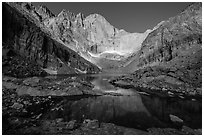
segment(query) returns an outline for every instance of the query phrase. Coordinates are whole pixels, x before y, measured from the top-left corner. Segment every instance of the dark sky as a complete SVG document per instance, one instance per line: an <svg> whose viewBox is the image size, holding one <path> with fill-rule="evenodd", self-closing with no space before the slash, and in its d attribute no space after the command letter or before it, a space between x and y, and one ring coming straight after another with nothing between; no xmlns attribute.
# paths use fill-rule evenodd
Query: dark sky
<svg viewBox="0 0 204 137"><path fill-rule="evenodd" d="M86 16L90 15L88 14L96 13L100 14L104 17L105 17L107 21L115 27L121 29L123 29L129 32L143 32L147 30L147 29L151 29L159 23L160 21L165 20L176 15L182 11L184 9L191 3L177 2L168 3L166 2L162 3L156 2L152 3L148 2L98 2L43 2L36 2L32 4L36 6L39 5L44 5L48 7L55 15L59 14L62 10L63 9L65 9L76 14L81 12L82 13Z"/></svg>

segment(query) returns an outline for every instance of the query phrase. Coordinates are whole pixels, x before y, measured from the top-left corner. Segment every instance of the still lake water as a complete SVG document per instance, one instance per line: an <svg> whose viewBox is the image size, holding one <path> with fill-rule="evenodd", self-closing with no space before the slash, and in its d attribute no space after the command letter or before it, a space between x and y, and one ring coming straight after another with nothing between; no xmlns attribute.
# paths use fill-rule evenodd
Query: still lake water
<svg viewBox="0 0 204 137"><path fill-rule="evenodd" d="M147 128L156 127L166 128L168 127L179 128L183 125L193 128L202 128L202 99L193 99L190 97L185 97L183 94L183 98L176 97L172 96L161 96L153 94L147 92L139 91L133 88L127 88L116 87L109 83L108 80L115 75L71 75L69 76L56 76L55 79L61 79L70 77L74 78L73 77L87 81L88 81L94 85L93 90L100 90L104 92L113 92L119 93L124 95L120 96L113 96L109 95L99 96L89 96L71 97L67 97L59 98L60 102L55 106L60 106L58 110L48 112L45 119L51 119L62 118L66 121L73 120L83 121L85 119L96 119L100 122L114 123L116 125L134 128L146 130ZM184 121L179 124L171 121L170 114L178 117Z"/></svg>

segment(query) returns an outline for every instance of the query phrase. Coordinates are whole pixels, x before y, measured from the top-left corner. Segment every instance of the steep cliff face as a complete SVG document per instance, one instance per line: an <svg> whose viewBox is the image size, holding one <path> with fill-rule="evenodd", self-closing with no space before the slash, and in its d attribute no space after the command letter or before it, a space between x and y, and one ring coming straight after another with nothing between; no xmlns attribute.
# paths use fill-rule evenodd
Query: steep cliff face
<svg viewBox="0 0 204 137"><path fill-rule="evenodd" d="M149 34L151 32L159 26L159 25L152 30L148 30L143 33L129 33L124 30L120 30L111 25L104 17L98 14L92 14L86 17L80 13L76 15L70 11L64 10L56 16L47 8L44 6L35 7L30 3L9 3L19 11L29 18L38 26L52 38L78 53L81 56L99 67L104 70L108 70L113 69L115 70L119 68L118 66L123 66L126 62L126 58L130 57L140 50L141 46L143 42Z"/></svg>
<svg viewBox="0 0 204 137"><path fill-rule="evenodd" d="M128 59L137 59L126 65L133 66L132 64L133 64L138 67L151 66L157 65L163 63L167 64L171 64L178 61L178 60L189 61L192 59L196 59L197 61L201 61L201 56L202 56L201 52L202 42L202 10L201 3L196 3L190 6L180 14L178 16L170 18L169 20L162 23L159 28L150 33L142 44L142 46L139 52L135 53L136 58L132 57ZM178 65L181 66L180 62ZM193 62L188 62L191 63Z"/></svg>
<svg viewBox="0 0 204 137"><path fill-rule="evenodd" d="M71 12L65 10L61 10L63 11L58 15L41 22L47 27L49 31L63 43L67 46L80 54L96 64L100 64L98 60L102 59L115 60L120 60L129 56L133 53L139 50L141 44L147 36L152 30L148 30L143 33L129 33L123 30L120 30L114 27L102 16L98 14L92 14L86 17L80 13L76 15ZM103 55L107 53L111 55L107 57ZM116 58L115 55L119 55ZM101 66L102 68L105 66Z"/></svg>
<svg viewBox="0 0 204 137"><path fill-rule="evenodd" d="M37 12L39 16L40 14L41 20L42 21L44 21L46 19L51 18L55 16L47 7L43 6L40 6L36 8L36 12Z"/></svg>
<svg viewBox="0 0 204 137"><path fill-rule="evenodd" d="M22 3L21 5L10 3L12 4L3 3L2 10L3 11L2 18L2 31L3 35L2 39L3 43L3 51L11 51L28 61L37 63L39 67L50 73L58 74L77 73L83 72L84 73L95 73L99 72L99 68L92 64L83 58L74 51L70 49L51 37L51 34L46 32L41 28L39 24L40 20L34 20L30 14L30 10L27 15L23 9L22 11ZM37 15L43 19L53 17L53 15L48 12L42 7L38 10L40 14L31 14L33 15ZM27 9L31 9L32 5L31 7L28 3Z"/></svg>
<svg viewBox="0 0 204 137"><path fill-rule="evenodd" d="M132 77L135 81L139 81L145 85L145 83L151 87L167 88L180 90L180 91L188 89L190 87L195 87L200 88L195 90L199 92L202 84L202 7L201 3L194 3L188 7L181 13L177 16L173 17L166 21L161 23L159 27L149 34L142 44L141 49L133 55L126 60L127 62L125 67L121 68L124 71L134 72Z"/></svg>
<svg viewBox="0 0 204 137"><path fill-rule="evenodd" d="M110 69L114 67L108 63L113 61L115 65L119 63L121 64L125 63L120 61L129 56L140 49L141 45L144 40L152 30L148 30L143 33L129 33L123 30L120 30L114 27L102 16L98 14L92 14L86 17L80 13L76 15L71 12L66 10L62 10L57 16L52 13L49 9L44 6L35 7L30 3L8 3L22 13L26 17L30 19L33 22L51 37L55 39L55 40L78 53L78 54L99 67L103 69ZM100 63L104 61L103 60L107 61L104 63Z"/></svg>
<svg viewBox="0 0 204 137"><path fill-rule="evenodd" d="M105 71L132 73L137 70L142 68L160 66L163 68L178 68L179 70L188 68L190 70L189 75L194 75L194 71L199 78L201 71L201 59L202 55L201 51L202 35L202 21L201 14L202 8L200 3L196 3L190 6L181 13L175 17L170 18L168 21L163 21L151 30L148 30L143 33L129 33L123 30L117 29L107 22L105 18L98 14L93 14L86 17L80 13L76 15L74 13L64 10L57 16L53 14L44 6L35 7L29 3L10 3L9 5L14 7L7 11L9 13L9 17L4 13L3 26L3 42L9 45L14 45L14 49L18 51L41 64L43 67L53 71L60 70L76 70L83 72L89 72L90 68L96 68L96 66L88 68L88 63L82 63L89 61L96 65ZM13 16L14 12L10 12L16 8L17 14ZM4 4L7 9L9 7ZM54 66L52 62L56 62ZM24 21L28 19L30 21ZM81 61L76 62L80 59ZM19 17L14 17L18 15ZM82 65L77 65L81 63ZM74 67L75 69L70 69Z"/></svg>
<svg viewBox="0 0 204 137"><path fill-rule="evenodd" d="M175 58L183 58L181 55L185 54L185 57L191 56L192 57L196 52L197 51L201 50L202 38L202 12L201 3L197 3L189 7L183 12L177 16L169 19L169 20L165 22L156 30L149 35L143 43L142 46L141 50L139 53L141 58L140 65L146 64L150 64L154 62L160 61L161 62L166 62L170 61ZM192 55L191 51L195 50L193 54ZM187 51L187 55L183 52Z"/></svg>

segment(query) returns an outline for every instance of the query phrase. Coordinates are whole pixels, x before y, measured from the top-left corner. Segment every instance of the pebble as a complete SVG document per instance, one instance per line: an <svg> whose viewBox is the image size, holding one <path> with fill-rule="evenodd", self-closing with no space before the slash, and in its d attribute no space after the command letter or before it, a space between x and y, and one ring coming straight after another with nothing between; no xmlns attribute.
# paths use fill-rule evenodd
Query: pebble
<svg viewBox="0 0 204 137"><path fill-rule="evenodd" d="M87 128L95 129L99 127L99 123L98 120L94 120L86 119L83 121L83 125Z"/></svg>
<svg viewBox="0 0 204 137"><path fill-rule="evenodd" d="M177 122L182 123L184 121L178 117L174 115L170 114L169 116L172 122Z"/></svg>
<svg viewBox="0 0 204 137"><path fill-rule="evenodd" d="M148 96L151 95L145 92L138 92L139 94L148 95Z"/></svg>
<svg viewBox="0 0 204 137"><path fill-rule="evenodd" d="M19 109L23 108L23 105L18 103L14 103L11 107L12 108Z"/></svg>
<svg viewBox="0 0 204 137"><path fill-rule="evenodd" d="M56 119L56 122L58 123L63 121L63 118L60 118Z"/></svg>
<svg viewBox="0 0 204 137"><path fill-rule="evenodd" d="M53 87L48 87L48 89L51 89Z"/></svg>
<svg viewBox="0 0 204 137"><path fill-rule="evenodd" d="M175 93L173 93L169 91L168 94L173 95Z"/></svg>
<svg viewBox="0 0 204 137"><path fill-rule="evenodd" d="M42 116L42 113L40 114L35 118L38 119Z"/></svg>
<svg viewBox="0 0 204 137"><path fill-rule="evenodd" d="M183 99L185 98L182 96L178 96Z"/></svg>
<svg viewBox="0 0 204 137"><path fill-rule="evenodd" d="M76 125L76 120L71 120L73 121L69 121L66 126L66 128L70 130L74 128Z"/></svg>

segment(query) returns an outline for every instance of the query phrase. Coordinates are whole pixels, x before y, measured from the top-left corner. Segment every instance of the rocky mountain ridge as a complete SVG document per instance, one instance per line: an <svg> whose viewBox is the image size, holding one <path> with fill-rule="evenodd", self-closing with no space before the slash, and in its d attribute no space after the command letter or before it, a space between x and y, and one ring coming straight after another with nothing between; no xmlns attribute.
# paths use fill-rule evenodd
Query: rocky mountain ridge
<svg viewBox="0 0 204 137"><path fill-rule="evenodd" d="M131 75L122 78L122 80L132 84L136 86L141 86L147 88L167 91L172 90L179 92L194 94L202 94L202 34L202 3L194 3L188 7L181 13L176 16L169 19L161 24L159 28L150 33L147 37L143 42L140 50L127 59L125 66L122 66L120 70L124 72L128 71L132 73ZM117 79L121 80L121 78Z"/></svg>
<svg viewBox="0 0 204 137"><path fill-rule="evenodd" d="M29 3L11 3L15 6L24 11L35 20L36 24L39 24L43 30L47 31L50 35L52 37L61 43L75 51L87 60L95 64L102 69L107 67L104 65L100 66L100 62L104 59L108 61L113 60L116 62L128 57L140 49L142 43L149 33L160 26L159 25L152 30L148 30L143 33L129 33L123 30L120 30L114 27L102 16L98 14L92 14L86 17L80 13L76 15L74 13L64 10L57 15L55 15L44 6L35 7Z"/></svg>
<svg viewBox="0 0 204 137"><path fill-rule="evenodd" d="M170 18L169 20L160 22L158 25L151 30L148 30L144 33L129 33L123 30L120 30L112 26L105 18L98 14L93 14L86 17L80 13L76 15L71 12L64 10L56 16L44 6L40 6L36 9L31 3L8 3L12 6L20 11L26 16L32 19L37 26L38 26L53 39L61 44L65 48L71 49L74 51L80 56L99 67L102 71L124 73L132 73L141 69L154 69L153 74L159 67L162 71L167 69L174 72L176 76L181 80L196 84L196 82L190 82L191 79L196 79L200 82L202 55L201 48L202 50L202 17L201 15L202 7L201 3L195 3L186 8L183 12L174 17ZM84 69L76 68L82 72L86 72ZM178 76L178 72L183 74ZM65 58L66 54L63 58Z"/></svg>
<svg viewBox="0 0 204 137"><path fill-rule="evenodd" d="M129 58L132 59L136 59L138 64L136 65L131 59L131 63L139 67L149 66L161 64L169 64L177 62L179 66L180 65L182 65L176 61L184 59L183 60L183 62L188 61L190 64L189 60L190 61L189 57L198 53L197 55L199 56L197 59L193 57L192 59L195 59L199 61L201 60L202 55L198 52L201 51L202 45L202 7L201 3L196 3L191 5L181 13L178 15L169 19L161 24L159 28L149 34L142 44L142 46L139 52L135 54L135 58ZM193 54L190 52L194 50Z"/></svg>
<svg viewBox="0 0 204 137"><path fill-rule="evenodd" d="M30 3L2 3L2 134L202 134L202 29L202 3L194 3L178 15L160 23L151 30L148 30L144 33L131 33L115 28L109 23L101 15L93 14L87 17L80 13L76 15L71 12L64 10L58 15L54 15L49 9L44 6L35 7ZM83 73L92 75L76 75L76 73L82 74ZM49 74L58 74L53 76L45 76ZM129 126L131 122L136 125ZM105 121L106 118L111 121Z"/></svg>
<svg viewBox="0 0 204 137"><path fill-rule="evenodd" d="M2 25L3 23L3 39L2 37L3 45L3 49L4 54L3 58L5 61L3 68L6 68L4 73L12 75L16 73L18 76L22 76L23 72L19 69L12 63L11 63L13 59L19 58L20 62L27 61L28 66L32 62L37 63L38 67L50 74L59 74L82 73L95 73L100 71L97 66L92 64L83 58L74 51L68 48L52 37L52 35L45 28L43 29L42 25L37 19L34 15L40 15L34 10L32 10L34 7L28 3L20 3L21 5L17 3L3 3L3 12L2 16L3 20ZM49 11L44 9L44 10L42 6L38 11L45 11L45 13L41 12L43 16L38 19L43 19L43 17L53 16ZM29 15L31 11L33 14L33 16ZM46 12L47 16L44 16L45 14ZM12 53L9 56L8 53ZM24 60L21 60L23 56ZM21 64L16 64L17 66Z"/></svg>

